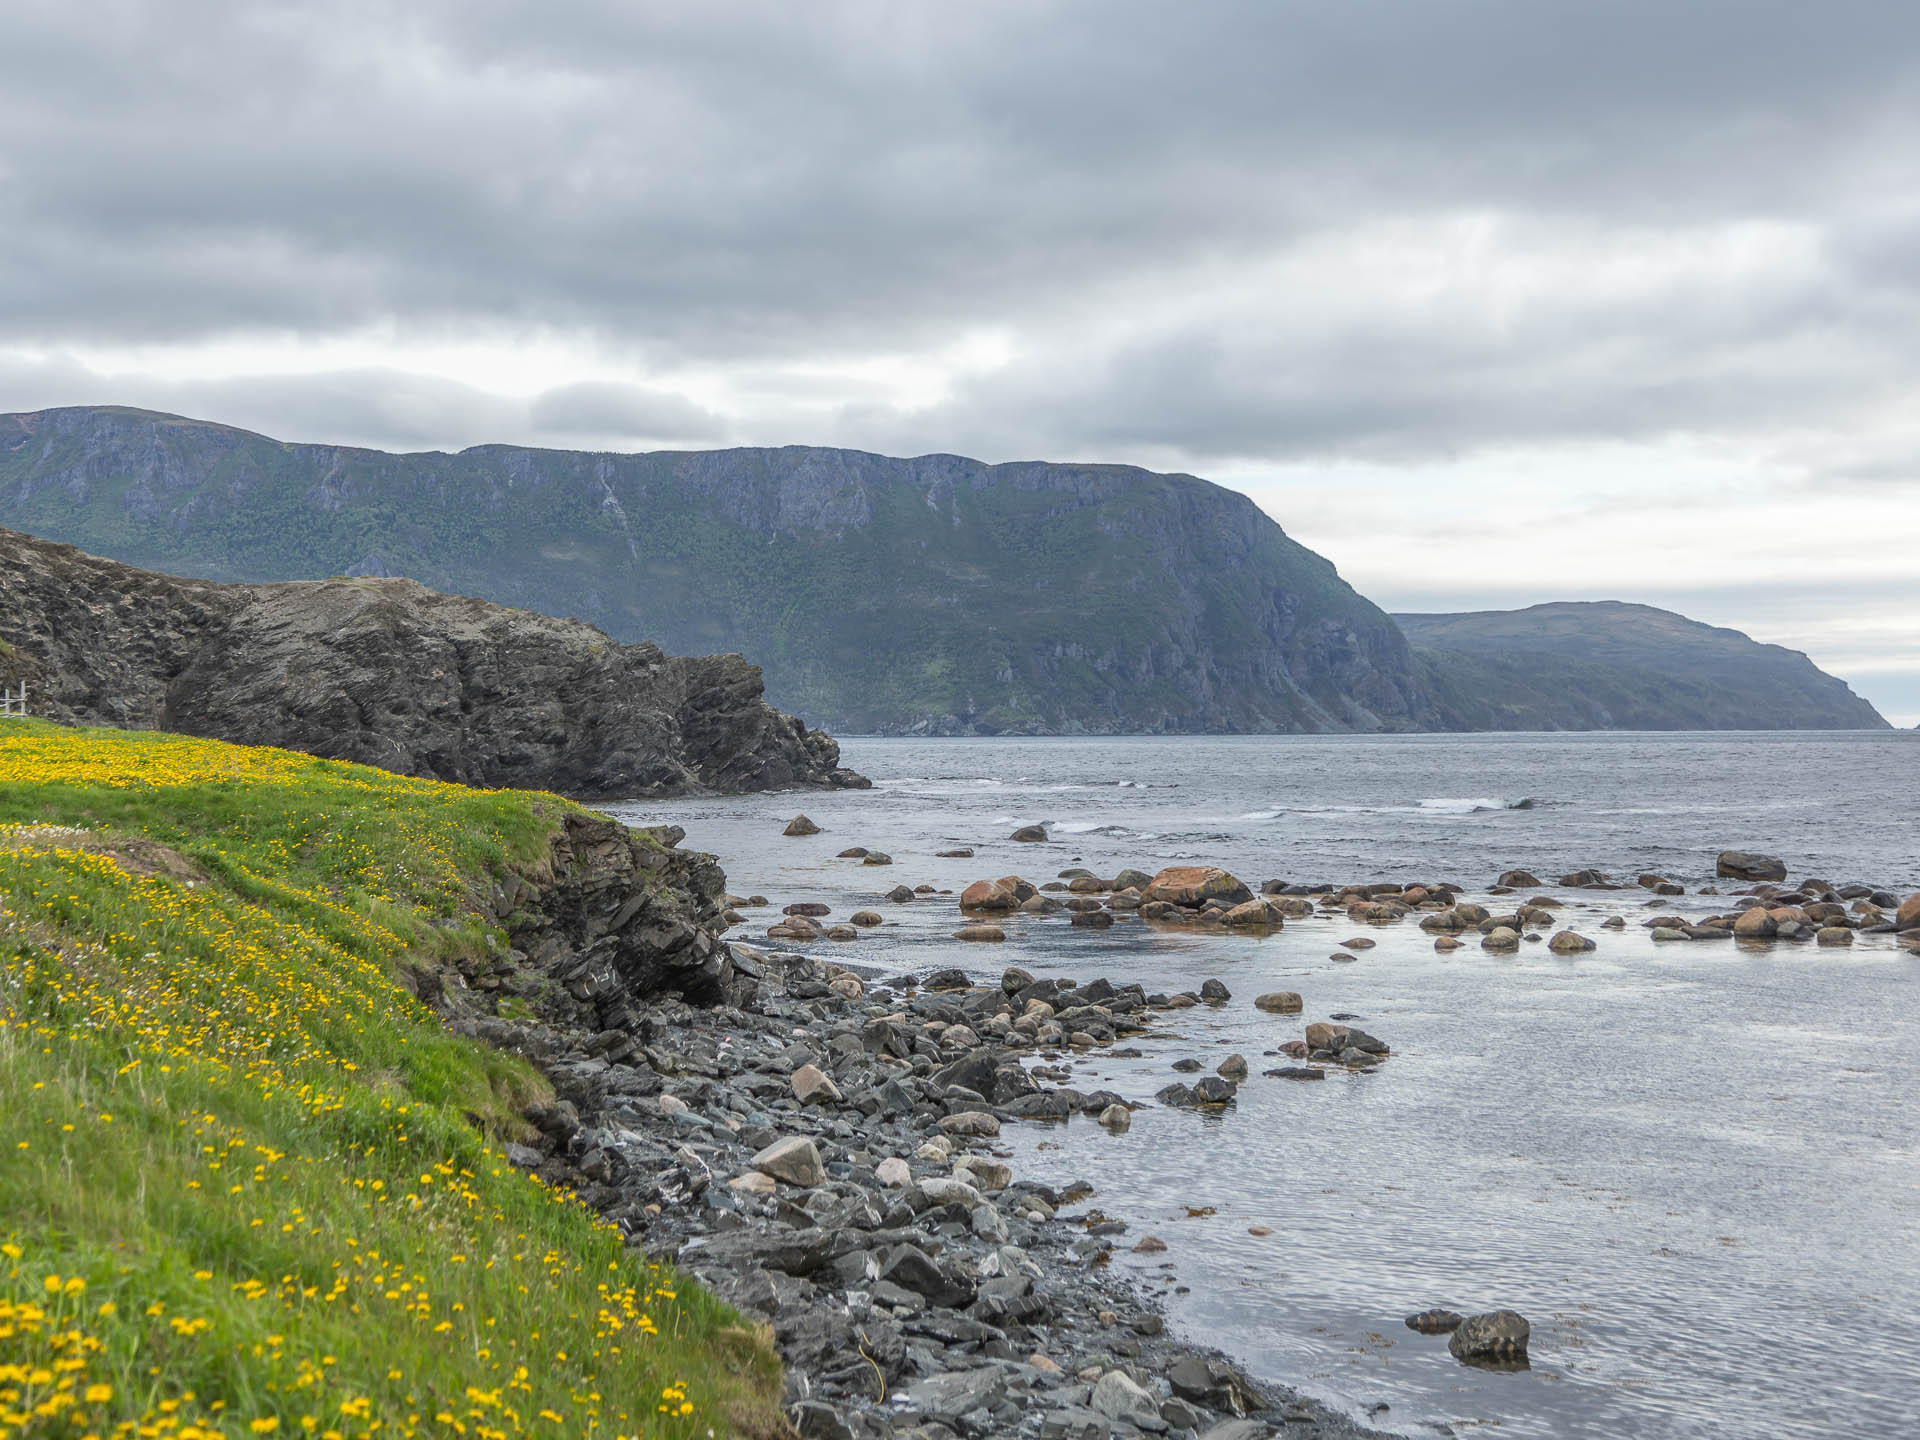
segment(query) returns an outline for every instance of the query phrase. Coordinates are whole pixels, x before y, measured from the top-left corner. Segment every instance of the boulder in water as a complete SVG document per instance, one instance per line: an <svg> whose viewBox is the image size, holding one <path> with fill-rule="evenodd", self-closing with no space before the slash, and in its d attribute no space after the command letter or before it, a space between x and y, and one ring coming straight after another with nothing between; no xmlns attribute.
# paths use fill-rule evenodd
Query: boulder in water
<svg viewBox="0 0 1920 1440"><path fill-rule="evenodd" d="M1737 879L1752 882L1777 882L1786 880L1787 868L1784 861L1778 857L1731 850L1719 853L1716 862L1716 874L1721 877Z"/></svg>
<svg viewBox="0 0 1920 1440"><path fill-rule="evenodd" d="M1530 1330L1528 1322L1516 1312L1508 1309L1468 1316L1452 1331L1448 1349L1456 1358L1468 1363L1510 1363L1526 1361Z"/></svg>

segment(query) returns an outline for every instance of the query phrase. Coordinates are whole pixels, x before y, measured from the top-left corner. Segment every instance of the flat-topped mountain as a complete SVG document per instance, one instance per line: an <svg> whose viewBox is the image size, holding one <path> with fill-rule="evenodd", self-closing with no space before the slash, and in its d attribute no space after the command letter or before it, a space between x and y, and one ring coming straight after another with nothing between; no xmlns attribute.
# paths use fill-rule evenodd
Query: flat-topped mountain
<svg viewBox="0 0 1920 1440"><path fill-rule="evenodd" d="M672 658L652 644L620 645L592 626L432 591L412 580L375 578L235 586L150 572L0 529L0 665L11 684L27 683L32 713L60 721L160 729L250 744L277 746L447 781L611 797L867 783L840 766L836 742L764 703L758 670L736 655Z"/></svg>
<svg viewBox="0 0 1920 1440"><path fill-rule="evenodd" d="M857 451L800 447L624 455L493 446L416 454L288 443L225 426L118 407L82 407L0 416L0 522L154 569L230 582L400 577L549 616L577 616L615 637L691 654L736 651L763 667L772 699L839 732L945 734L1884 727L1872 707L1800 654L1643 605L1556 603L1507 612L1388 617L1242 495L1194 478L1122 466L981 462L943 454L900 460ZM327 607L377 591L324 591Z"/></svg>
<svg viewBox="0 0 1920 1440"><path fill-rule="evenodd" d="M1739 631L1707 625L1652 606L1605 601L1548 603L1517 610L1440 614L1401 614L1394 617L1416 650L1425 678L1456 728L1489 730L1682 729L1884 729L1889 723L1841 680L1822 672L1801 652L1755 641Z"/></svg>
<svg viewBox="0 0 1920 1440"><path fill-rule="evenodd" d="M625 455L492 446L423 455L282 442L224 426L121 408L70 408L0 417L0 522L140 565L233 582L391 574L551 615L580 616L620 639L655 641L675 652L739 651L764 667L772 699L835 731L955 733L1379 730L1443 726L1396 626L1242 495L1191 477L1110 465L988 464L944 454L899 460L855 451L798 447Z"/></svg>

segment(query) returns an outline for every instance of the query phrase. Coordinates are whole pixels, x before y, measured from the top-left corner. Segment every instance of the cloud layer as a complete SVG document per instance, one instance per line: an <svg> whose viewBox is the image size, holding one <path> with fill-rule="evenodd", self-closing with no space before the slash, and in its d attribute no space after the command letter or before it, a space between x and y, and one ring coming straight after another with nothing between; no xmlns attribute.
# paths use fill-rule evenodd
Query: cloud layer
<svg viewBox="0 0 1920 1440"><path fill-rule="evenodd" d="M125 0L89 7L30 0L10 9L0 135L0 410L107 400L177 409L285 435L412 448L503 441L609 447L803 441L910 452L1123 459L1210 474L1248 489L1388 605L1402 593L1649 598L1727 605L1767 639L1764 589L1805 596L1794 633L1842 657L1841 615L1884 614L1883 650L1920 652L1896 617L1920 615L1920 589L1881 563L1920 501L1920 44L1920 9L1857 0L1796 7L1739 0L1467 0L1153 4L1124 0L998 0L938 8L853 0L719 4ZM1886 668L1860 671L1863 692L1896 693ZM1888 708L1920 716L1920 657L1906 699ZM1461 546L1474 535L1502 538L1477 564ZM1404 578L1423 537L1435 546L1417 582Z"/></svg>

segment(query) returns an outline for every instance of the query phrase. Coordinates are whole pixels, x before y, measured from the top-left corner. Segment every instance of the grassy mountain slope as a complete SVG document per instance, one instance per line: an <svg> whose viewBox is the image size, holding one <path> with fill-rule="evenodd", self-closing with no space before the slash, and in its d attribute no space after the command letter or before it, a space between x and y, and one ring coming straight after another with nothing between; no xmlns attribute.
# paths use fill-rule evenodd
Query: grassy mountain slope
<svg viewBox="0 0 1920 1440"><path fill-rule="evenodd" d="M16 719L0 727L0 1435L299 1436L521 1435L774 1433L778 1364L722 1305L629 1252L618 1233L501 1159L500 1142L545 1082L525 1063L453 1035L397 981L399 957L449 956L500 941L468 903L495 875L536 865L570 805L548 794L470 791L300 755L149 732L77 731Z"/></svg>
<svg viewBox="0 0 1920 1440"><path fill-rule="evenodd" d="M1414 647L1426 681L1458 728L1487 730L1682 729L1887 729L1887 722L1842 681L1821 671L1802 653L1754 641L1739 631L1705 625L1654 607L1616 602L1556 602L1518 610L1394 616Z"/></svg>
<svg viewBox="0 0 1920 1440"><path fill-rule="evenodd" d="M434 587L599 624L618 639L650 639L679 654L737 650L766 669L768 699L832 730L1198 731L1417 728L1438 723L1397 628L1318 556L1293 542L1245 497L1193 478L1115 466L981 463L943 454L907 460L808 447L622 455L491 447L413 455L287 443L218 425L115 408L78 408L0 417L0 523L136 565L222 580L318 578L341 573L402 573Z"/></svg>

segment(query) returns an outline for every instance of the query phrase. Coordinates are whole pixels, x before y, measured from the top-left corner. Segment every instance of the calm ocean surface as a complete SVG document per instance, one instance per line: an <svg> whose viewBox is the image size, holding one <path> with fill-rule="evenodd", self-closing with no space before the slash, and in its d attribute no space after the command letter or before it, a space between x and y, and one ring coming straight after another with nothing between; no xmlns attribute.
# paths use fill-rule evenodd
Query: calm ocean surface
<svg viewBox="0 0 1920 1440"><path fill-rule="evenodd" d="M1168 1242L1165 1255L1114 1257L1167 1296L1176 1329L1234 1353L1250 1367L1404 1432L1599 1437L1920 1435L1920 957L1868 936L1847 952L1802 946L1654 945L1634 923L1651 913L1712 914L1714 897L1562 891L1570 924L1600 941L1594 955L1439 953L1411 921L1367 931L1380 943L1351 964L1329 958L1357 928L1343 918L1299 920L1267 938L1161 933L1129 919L1102 933L1032 916L999 948L955 943L952 899L874 904L895 883L952 887L1017 871L1038 883L1075 863L1102 874L1193 859L1224 865L1248 881L1454 880L1478 895L1502 869L1658 871L1697 890L1723 847L1781 854L1794 874L1920 891L1920 734L1867 733L848 741L845 761L875 779L874 791L654 802L617 809L634 822L672 821L723 861L735 892L883 911L887 926L829 954L889 973L957 964L984 978L1006 966L1176 990L1220 977L1235 999L1164 1019L1133 1060L1096 1054L1075 1062L1072 1084L1150 1101L1177 1059L1245 1054L1255 1074L1224 1115L1144 1108L1120 1137L1087 1122L1009 1127L1016 1174L1093 1181L1100 1209ZM1378 1072L1309 1085L1259 1078L1304 1018L1259 1015L1251 997L1277 987L1304 993L1308 1020L1348 1011L1396 1052ZM1520 1309L1534 1324L1531 1371L1500 1375L1463 1368L1401 1317L1430 1306ZM783 839L779 827L802 808L827 830L809 839ZM890 852L890 869L832 857L853 844ZM1050 844L1011 843L1016 824L1050 823ZM771 912L758 912L736 938L761 937ZM932 859L957 844L977 847L975 860ZM1612 912L1630 917L1626 933L1596 928Z"/></svg>

